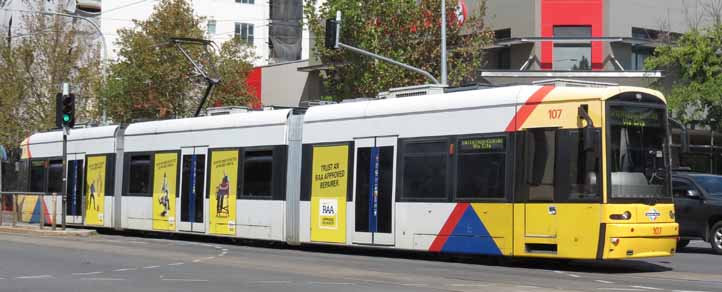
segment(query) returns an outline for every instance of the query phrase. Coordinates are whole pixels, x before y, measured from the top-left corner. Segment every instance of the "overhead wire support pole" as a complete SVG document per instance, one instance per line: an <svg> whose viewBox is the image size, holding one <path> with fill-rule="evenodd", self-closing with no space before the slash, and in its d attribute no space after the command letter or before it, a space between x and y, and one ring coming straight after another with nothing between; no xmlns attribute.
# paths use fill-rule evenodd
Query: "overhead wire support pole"
<svg viewBox="0 0 722 292"><path fill-rule="evenodd" d="M440 63L441 69L441 81L442 85L446 86L448 84L447 59L446 36L446 0L441 0L441 65Z"/></svg>

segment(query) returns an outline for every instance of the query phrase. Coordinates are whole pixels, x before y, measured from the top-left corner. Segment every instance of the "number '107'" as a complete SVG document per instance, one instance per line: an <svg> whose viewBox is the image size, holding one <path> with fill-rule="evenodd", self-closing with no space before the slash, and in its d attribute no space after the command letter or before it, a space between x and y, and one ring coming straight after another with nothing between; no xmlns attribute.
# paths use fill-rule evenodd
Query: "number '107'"
<svg viewBox="0 0 722 292"><path fill-rule="evenodd" d="M548 111L549 117L549 119L558 119L560 118L562 113L562 109L551 109Z"/></svg>

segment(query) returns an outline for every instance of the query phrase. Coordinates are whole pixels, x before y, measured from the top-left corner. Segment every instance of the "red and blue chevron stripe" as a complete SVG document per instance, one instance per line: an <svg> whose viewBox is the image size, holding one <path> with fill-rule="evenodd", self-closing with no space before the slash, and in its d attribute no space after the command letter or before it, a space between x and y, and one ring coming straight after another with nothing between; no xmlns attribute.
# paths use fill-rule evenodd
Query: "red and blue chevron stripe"
<svg viewBox="0 0 722 292"><path fill-rule="evenodd" d="M461 253L474 254L503 255L501 251L479 217L469 203L458 203L429 248L430 251L435 252Z"/></svg>

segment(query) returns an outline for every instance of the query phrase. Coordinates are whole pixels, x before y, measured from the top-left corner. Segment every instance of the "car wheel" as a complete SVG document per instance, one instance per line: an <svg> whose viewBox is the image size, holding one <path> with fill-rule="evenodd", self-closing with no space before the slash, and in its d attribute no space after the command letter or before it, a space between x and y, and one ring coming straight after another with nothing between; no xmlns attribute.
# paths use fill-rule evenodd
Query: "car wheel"
<svg viewBox="0 0 722 292"><path fill-rule="evenodd" d="M680 239L677 243L677 248L678 250L684 248L689 244L690 240Z"/></svg>
<svg viewBox="0 0 722 292"><path fill-rule="evenodd" d="M711 238L710 242L713 250L718 254L722 254L722 221L718 222L712 227L711 232Z"/></svg>

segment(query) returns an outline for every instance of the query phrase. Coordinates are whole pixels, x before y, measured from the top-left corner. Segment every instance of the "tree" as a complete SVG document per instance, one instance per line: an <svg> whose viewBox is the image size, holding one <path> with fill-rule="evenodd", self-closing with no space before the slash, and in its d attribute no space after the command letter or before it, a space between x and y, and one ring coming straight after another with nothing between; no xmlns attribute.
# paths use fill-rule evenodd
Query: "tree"
<svg viewBox="0 0 722 292"><path fill-rule="evenodd" d="M11 37L0 40L0 79L2 83L0 90L0 144L12 147L16 146L26 137L33 133L54 128L55 114L55 95L60 91L62 82L69 82L74 93L78 96L76 104L78 123L97 119L97 111L92 110L100 84L99 47L95 42L95 32L92 27L73 19L59 16L45 16L35 13L17 13L11 32ZM28 1L27 6L34 9L37 3ZM59 4L57 10L63 9Z"/></svg>
<svg viewBox="0 0 722 292"><path fill-rule="evenodd" d="M665 45L657 48L654 55L646 60L645 67L649 70L666 70L666 77L655 85L666 94L669 104L674 116L687 124L698 124L710 126L718 130L722 123L722 24L718 24L702 29L694 29L684 35L673 45Z"/></svg>
<svg viewBox="0 0 722 292"><path fill-rule="evenodd" d="M255 102L252 98L254 95L246 82L249 74L253 67L249 61L255 58L252 48L238 37L235 37L230 40L223 43L218 58L218 72L221 78L221 82L209 104L216 106L231 105L249 105Z"/></svg>
<svg viewBox="0 0 722 292"><path fill-rule="evenodd" d="M312 35L323 36L325 28L325 19L334 18L337 10L343 13L341 37L343 43L364 49L425 70L436 76L440 76L440 0L371 0L362 2L350 0L329 0L319 6L316 0L308 0L305 6L304 11ZM335 99L364 96L374 96L379 92L390 88L428 83L427 79L419 74L345 50L329 50L324 47L323 37L318 37L313 49L323 63L331 67L322 77L326 88ZM447 0L447 39L449 83L453 86L478 80L478 71L483 64L483 48L493 41L493 33L484 25L483 18L486 9L483 0L477 10L470 12L462 27L457 23L455 13L456 1Z"/></svg>
<svg viewBox="0 0 722 292"><path fill-rule="evenodd" d="M143 21L134 21L134 28L119 30L118 51L119 60L111 65L111 71L106 89L108 113L114 122L130 122L134 120L160 119L190 116L198 106L206 84L181 52L174 46L169 43L169 39L177 37L201 39L205 35L200 25L203 19L194 16L192 7L187 0L160 0L149 18ZM211 50L205 50L202 46L184 45L190 56L202 64L211 75L220 74L222 78L220 86L216 92L220 95L205 104L242 105L247 99L248 91L238 84L245 82L244 73L252 68L249 62L250 55L243 50L238 40L232 40L230 44L223 44L220 54ZM216 73L213 66L214 62L221 63Z"/></svg>

